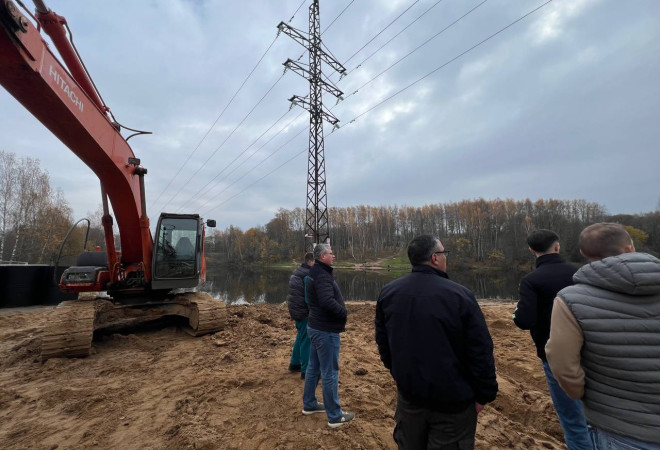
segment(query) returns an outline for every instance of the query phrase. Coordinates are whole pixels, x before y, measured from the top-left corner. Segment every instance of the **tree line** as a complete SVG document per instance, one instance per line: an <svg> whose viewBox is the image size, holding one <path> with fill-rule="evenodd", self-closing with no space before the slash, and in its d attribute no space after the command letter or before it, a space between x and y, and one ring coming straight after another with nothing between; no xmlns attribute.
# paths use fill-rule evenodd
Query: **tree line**
<svg viewBox="0 0 660 450"><path fill-rule="evenodd" d="M0 150L0 263L53 264L60 255L58 265L70 265L74 263L78 254L85 250L94 250L96 246L105 247L103 229L101 223L102 212L100 205L96 213L87 213L91 224L88 231L86 222L72 229L70 236L60 251L60 247L65 237L74 224L71 207L64 197L62 191L51 186L49 173L41 168L39 160L27 157L19 158L13 153Z"/></svg>
<svg viewBox="0 0 660 450"><path fill-rule="evenodd" d="M528 262L530 257L525 241L527 234L536 229L551 229L559 234L561 239L561 253L570 261L580 261L578 239L580 231L590 224L603 221L615 221L627 226L638 250L656 254L660 253L660 211L637 215L609 215L603 205L583 200L540 199L536 201L505 199L487 200L480 198L456 202L440 203L421 206L371 206L333 207L328 210L331 244L343 262L362 263L396 255L404 255L407 244L415 235L428 234L439 236L455 261L466 264L479 263L498 265L515 265ZM265 226L254 227L244 231L231 225L223 231L216 230L207 240L207 254L210 258L231 265L271 264L281 262L299 261L306 250L304 240L305 211L299 207L292 210L280 209Z"/></svg>
<svg viewBox="0 0 660 450"><path fill-rule="evenodd" d="M602 205L582 200L526 200L501 199L487 200L481 198L420 206L369 206L333 207L328 209L331 243L343 262L358 264L399 255L399 260L406 264L405 247L415 235L428 234L439 236L451 252L452 264L487 264L507 266L530 262L525 239L530 231L541 228L550 228L560 235L563 255L571 261L580 261L578 238L580 231L589 224L601 221L619 222L627 226L638 250L660 254L660 211L634 215L609 215ZM72 210L60 191L52 188L48 172L41 169L36 158L19 158L13 153L0 151L0 262L54 263L61 243L73 223ZM214 263L240 266L298 262L304 253L305 209L296 208L292 210L280 209L266 225L253 227L245 231L231 225L224 230L214 230L207 237L207 256ZM62 265L73 264L76 255L82 251L86 226L77 226L63 250ZM86 249L104 248L101 207L94 213L88 213L91 225Z"/></svg>
<svg viewBox="0 0 660 450"><path fill-rule="evenodd" d="M13 153L0 151L0 262L49 263L58 249L61 242L53 238L59 236L63 237L72 224L72 210L60 191L52 188L48 172L41 169L37 159L29 158L19 158Z"/></svg>

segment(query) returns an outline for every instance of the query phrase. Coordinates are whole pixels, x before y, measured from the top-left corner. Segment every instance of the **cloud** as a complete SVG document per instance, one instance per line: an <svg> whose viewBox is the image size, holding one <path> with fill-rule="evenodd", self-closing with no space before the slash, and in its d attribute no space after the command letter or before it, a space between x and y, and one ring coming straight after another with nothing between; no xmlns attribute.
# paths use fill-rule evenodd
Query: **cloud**
<svg viewBox="0 0 660 450"><path fill-rule="evenodd" d="M390 66L481 2L441 2L383 48L378 49L436 2L420 2L391 24L412 2L377 0L340 0L321 4L322 28L338 18L322 38L325 45L341 62L356 54L346 65L351 73L339 82L336 73L330 77L345 94L342 103L325 94L322 101L340 120L341 129L324 128L328 206L403 204L416 205L478 197L583 198L604 204L611 212L639 212L656 208L660 182L653 172L658 165L656 119L660 113L660 2L640 0L634 5L614 0L554 2L420 81L421 78L539 5L538 1L488 2L394 67ZM308 82L290 70L283 76L283 63L288 57L309 62L301 46L275 29L280 20L288 21L302 0L233 3L208 1L128 2L51 0L48 5L67 18L78 48L104 98L122 125L154 132L128 141L149 172L146 179L147 201L153 224L160 210L195 212L218 219L221 228L233 224L244 228L267 223L279 208L305 207L309 116L298 106L288 112L290 96L309 94ZM0 89L0 149L39 158L55 187L62 188L77 218L98 207L101 192L94 174L4 91ZM290 24L306 33L309 2L305 2Z"/></svg>
<svg viewBox="0 0 660 450"><path fill-rule="evenodd" d="M549 5L538 20L536 20L531 28L534 42L539 44L559 38L565 33L569 22L578 18L587 12L589 8L603 0L573 0L569 2L554 2Z"/></svg>

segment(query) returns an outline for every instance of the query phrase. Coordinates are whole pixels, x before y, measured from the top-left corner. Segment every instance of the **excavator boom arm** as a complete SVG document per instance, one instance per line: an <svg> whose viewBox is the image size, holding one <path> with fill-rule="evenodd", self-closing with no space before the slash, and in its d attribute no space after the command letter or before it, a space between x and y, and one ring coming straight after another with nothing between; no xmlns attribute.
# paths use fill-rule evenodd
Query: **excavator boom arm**
<svg viewBox="0 0 660 450"><path fill-rule="evenodd" d="M35 25L9 0L0 0L0 84L86 164L98 177L112 204L120 233L122 250L122 263L127 264L142 263L148 275L151 262L152 242L140 187L140 178L146 171L141 167L131 148L104 111L99 106L97 99L92 99L73 77L70 72L55 56Z"/></svg>

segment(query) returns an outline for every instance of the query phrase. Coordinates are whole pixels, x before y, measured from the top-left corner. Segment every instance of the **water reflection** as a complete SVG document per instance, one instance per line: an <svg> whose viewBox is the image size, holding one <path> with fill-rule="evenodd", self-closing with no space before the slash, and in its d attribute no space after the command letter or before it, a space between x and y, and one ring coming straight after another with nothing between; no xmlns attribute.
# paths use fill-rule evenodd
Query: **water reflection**
<svg viewBox="0 0 660 450"><path fill-rule="evenodd" d="M207 275L207 281L201 289L233 305L269 303L277 304L287 301L288 281L293 269L280 269L282 268L229 270L225 268L217 268L209 267ZM458 271L449 273L451 279L470 288L477 298L484 298L508 300L517 299L519 282L524 273L509 271L482 273L470 271ZM360 271L336 269L334 275L346 300L376 300L383 285L408 272Z"/></svg>

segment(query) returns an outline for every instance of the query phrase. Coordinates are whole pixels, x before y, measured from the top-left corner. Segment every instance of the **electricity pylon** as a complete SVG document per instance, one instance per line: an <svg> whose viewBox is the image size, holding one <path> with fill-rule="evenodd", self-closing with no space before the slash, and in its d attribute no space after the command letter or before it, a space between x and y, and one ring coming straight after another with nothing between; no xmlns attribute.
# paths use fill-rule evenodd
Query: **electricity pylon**
<svg viewBox="0 0 660 450"><path fill-rule="evenodd" d="M324 120L336 127L339 121L330 111L324 109L322 99L323 90L341 100L343 94L328 78L324 79L321 65L323 61L337 72L343 75L346 70L332 55L323 50L322 46L320 26L319 0L313 0L309 10L309 33L298 30L283 22L278 25L279 30L302 45L309 52L309 66L289 58L283 64L285 69L290 69L309 81L310 91L309 96L302 97L297 95L292 96L289 100L293 105L298 105L310 112L310 119L306 211L305 242L306 250L311 250L316 243L329 243L329 229L327 207L326 176L325 169L323 124Z"/></svg>

